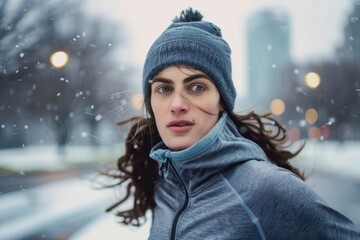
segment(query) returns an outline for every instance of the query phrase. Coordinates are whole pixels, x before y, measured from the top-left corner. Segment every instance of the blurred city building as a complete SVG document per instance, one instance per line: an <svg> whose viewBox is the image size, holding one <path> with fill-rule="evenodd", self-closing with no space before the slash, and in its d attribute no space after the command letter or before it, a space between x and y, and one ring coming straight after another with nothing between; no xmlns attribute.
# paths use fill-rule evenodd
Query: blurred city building
<svg viewBox="0 0 360 240"><path fill-rule="evenodd" d="M347 17L346 23L344 27L344 35L343 44L338 50L338 55L340 60L347 62L356 66L360 66L360 0L354 0L354 7Z"/></svg>
<svg viewBox="0 0 360 240"><path fill-rule="evenodd" d="M295 93L292 98L297 99L298 106L302 113L313 107L318 116L317 121L311 124L307 124L307 127L302 128L307 130L307 137L317 140L321 140L326 138L337 141L358 140L360 139L360 73L360 1L355 0L352 9L345 18L344 28L338 30L343 32L343 40L341 45L336 49L336 53L333 59L327 59L319 62L315 61L310 61L300 67L302 71L299 75L298 83L300 95ZM306 78L310 72L317 75L320 81L318 86L314 87L310 87L306 85ZM310 134L311 128L317 132L314 136ZM300 114L293 112L292 116Z"/></svg>
<svg viewBox="0 0 360 240"><path fill-rule="evenodd" d="M343 44L336 49L336 56L332 59L312 60L302 63L297 63L292 60L290 55L291 47L291 37L290 17L285 11L278 9L266 9L255 13L247 21L247 62L249 90L249 95L242 105L248 108L263 112L271 112L278 117L289 131L290 140L295 141L301 138L308 138L316 141L328 139L342 141L360 139L359 109L360 101L360 71L358 67L360 63L360 0L355 0L352 11L346 16L346 23L343 29Z"/></svg>
<svg viewBox="0 0 360 240"><path fill-rule="evenodd" d="M290 20L288 15L284 10L271 8L263 10L254 14L248 19L246 32L247 40L247 65L249 89L249 94L247 100L247 104L263 111L269 110L269 102L284 89L289 87L285 69L290 65L290 29L289 24Z"/></svg>

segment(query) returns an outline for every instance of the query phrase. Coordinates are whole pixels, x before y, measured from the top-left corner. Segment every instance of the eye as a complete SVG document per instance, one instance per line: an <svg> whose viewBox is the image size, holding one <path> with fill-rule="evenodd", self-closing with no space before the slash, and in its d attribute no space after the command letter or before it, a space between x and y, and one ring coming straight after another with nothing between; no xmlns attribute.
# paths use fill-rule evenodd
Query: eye
<svg viewBox="0 0 360 240"><path fill-rule="evenodd" d="M171 91L171 87L165 86L160 86L156 88L156 92L163 94L167 93Z"/></svg>
<svg viewBox="0 0 360 240"><path fill-rule="evenodd" d="M198 84L195 84L190 86L190 91L194 92L195 93L200 93L204 91L205 89L206 88L202 85Z"/></svg>

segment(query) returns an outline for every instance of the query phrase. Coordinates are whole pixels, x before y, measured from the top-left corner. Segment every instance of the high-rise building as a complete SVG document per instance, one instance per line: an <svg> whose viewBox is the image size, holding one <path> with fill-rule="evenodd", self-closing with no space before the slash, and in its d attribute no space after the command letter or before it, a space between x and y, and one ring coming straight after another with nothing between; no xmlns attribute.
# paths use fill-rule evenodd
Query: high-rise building
<svg viewBox="0 0 360 240"><path fill-rule="evenodd" d="M248 19L246 32L247 40L247 65L248 73L247 77L249 89L249 93L246 102L250 105L262 110L268 110L268 106L269 100L274 99L281 89L287 85L285 77L281 75L287 70L290 63L290 44L289 21L289 17L287 13L279 9L268 9L254 14Z"/></svg>
<svg viewBox="0 0 360 240"><path fill-rule="evenodd" d="M350 62L358 67L360 64L360 0L354 0L353 8L352 12L348 15L346 24L344 30L344 44L338 52L340 56L342 61Z"/></svg>

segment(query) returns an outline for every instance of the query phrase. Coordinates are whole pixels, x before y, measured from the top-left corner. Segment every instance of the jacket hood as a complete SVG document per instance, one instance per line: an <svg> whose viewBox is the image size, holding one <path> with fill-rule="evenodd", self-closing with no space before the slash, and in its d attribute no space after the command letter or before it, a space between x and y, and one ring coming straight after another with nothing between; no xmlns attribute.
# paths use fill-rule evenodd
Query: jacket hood
<svg viewBox="0 0 360 240"><path fill-rule="evenodd" d="M153 147L150 153L150 157L158 162L163 163L170 159L183 169L193 169L222 168L250 160L266 160L267 158L264 152L257 144L252 141L247 139L242 136L234 123L229 117L227 113L223 113L218 121L208 134L189 148L179 151L173 151L167 148L165 144L162 141Z"/></svg>

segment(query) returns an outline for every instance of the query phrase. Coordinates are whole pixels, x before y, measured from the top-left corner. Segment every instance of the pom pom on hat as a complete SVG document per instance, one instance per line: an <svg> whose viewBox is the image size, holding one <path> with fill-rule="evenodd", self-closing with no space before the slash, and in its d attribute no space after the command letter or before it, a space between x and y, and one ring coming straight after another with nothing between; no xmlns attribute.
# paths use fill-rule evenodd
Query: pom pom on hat
<svg viewBox="0 0 360 240"><path fill-rule="evenodd" d="M187 22L200 21L203 19L203 15L198 11L196 10L194 11L191 7L186 10L182 10L180 14L180 16L176 16L173 20L172 22L174 23L179 22Z"/></svg>
<svg viewBox="0 0 360 240"><path fill-rule="evenodd" d="M222 37L220 28L210 22L203 21L203 16L199 11L195 11L191 8L182 11L179 17L175 17L172 24L159 36L150 48L145 61L143 72L143 91L146 98L150 91L150 83L152 78L161 70L169 66L180 65L184 65L196 68L204 72L210 76L219 90L221 97L229 110L233 110L236 96L236 91L232 80L231 57L231 51L228 44Z"/></svg>

